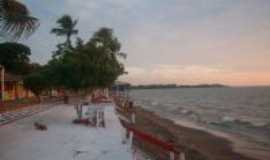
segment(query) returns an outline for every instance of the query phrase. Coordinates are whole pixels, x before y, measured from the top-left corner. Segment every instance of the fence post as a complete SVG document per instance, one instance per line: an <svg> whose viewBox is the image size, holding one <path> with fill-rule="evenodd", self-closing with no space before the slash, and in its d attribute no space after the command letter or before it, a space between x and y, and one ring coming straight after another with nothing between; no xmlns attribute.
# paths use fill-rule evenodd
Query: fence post
<svg viewBox="0 0 270 160"><path fill-rule="evenodd" d="M131 119L132 124L135 124L136 117L134 112L133 114L132 112Z"/></svg>
<svg viewBox="0 0 270 160"><path fill-rule="evenodd" d="M175 160L175 155L173 151L170 151L169 155L170 153L170 160Z"/></svg>
<svg viewBox="0 0 270 160"><path fill-rule="evenodd" d="M129 137L130 148L132 148L133 142L133 138L134 134L131 130L130 132Z"/></svg>
<svg viewBox="0 0 270 160"><path fill-rule="evenodd" d="M127 133L126 129L121 127L120 132L121 130L121 137L123 144L126 144L127 140L126 135L126 131Z"/></svg>
<svg viewBox="0 0 270 160"><path fill-rule="evenodd" d="M183 152L181 152L179 156L180 159L178 160L185 160L186 158L185 157L185 153Z"/></svg>
<svg viewBox="0 0 270 160"><path fill-rule="evenodd" d="M99 127L100 123L99 110L100 109L97 109L96 114L96 127Z"/></svg>

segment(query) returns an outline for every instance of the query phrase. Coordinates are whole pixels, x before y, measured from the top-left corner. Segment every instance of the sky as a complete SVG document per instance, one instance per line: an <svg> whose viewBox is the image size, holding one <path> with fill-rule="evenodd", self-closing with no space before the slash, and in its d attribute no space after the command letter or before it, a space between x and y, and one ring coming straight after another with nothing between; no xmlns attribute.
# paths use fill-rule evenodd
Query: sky
<svg viewBox="0 0 270 160"><path fill-rule="evenodd" d="M270 85L270 0L56 0L37 1L31 0L21 0L27 5L33 15L39 18L41 24L39 29L27 40L21 40L32 48L32 60L44 64L50 59L51 53L55 48L56 44L65 40L49 33L56 24L56 20L64 14L69 14L78 20L79 37L88 40L95 31L102 27L109 27L114 29L116 35L122 44L122 49L128 56L124 63L129 74L121 77L120 79L135 84L147 84L158 83L167 84L169 83L186 84L218 83L239 86L262 85Z"/></svg>

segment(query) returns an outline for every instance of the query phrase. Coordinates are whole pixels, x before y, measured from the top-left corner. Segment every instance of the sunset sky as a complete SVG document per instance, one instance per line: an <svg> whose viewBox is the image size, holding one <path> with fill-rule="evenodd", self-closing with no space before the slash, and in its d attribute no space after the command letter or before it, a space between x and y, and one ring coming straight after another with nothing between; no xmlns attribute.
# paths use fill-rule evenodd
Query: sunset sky
<svg viewBox="0 0 270 160"><path fill-rule="evenodd" d="M100 27L110 27L114 29L116 34L123 45L123 51L127 53L129 57L125 61L126 67L129 74L120 79L136 84L163 83L191 84L208 83L220 83L230 85L270 85L270 0L45 0L22 0L29 8L32 12L32 14L40 19L41 25L37 32L27 40L22 41L32 48L32 60L44 64L51 56L51 51L55 49L55 45L59 42L63 42L64 38L57 38L49 33L51 28L55 26L55 21L64 14L69 14L79 19L78 27L79 31L79 36L86 40Z"/></svg>

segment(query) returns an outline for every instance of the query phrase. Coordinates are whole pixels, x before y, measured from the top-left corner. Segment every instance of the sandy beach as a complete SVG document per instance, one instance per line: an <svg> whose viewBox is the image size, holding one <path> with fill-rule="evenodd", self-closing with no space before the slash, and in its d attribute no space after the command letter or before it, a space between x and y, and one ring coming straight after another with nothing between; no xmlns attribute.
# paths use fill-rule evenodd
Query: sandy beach
<svg viewBox="0 0 270 160"><path fill-rule="evenodd" d="M210 131L201 127L185 122L178 122L176 123L170 120L161 117L156 114L145 109L139 106L135 107L136 120L135 127L143 131L161 139L168 142L173 142L179 152L185 152L187 160L199 159L204 160L269 160L269 152L266 150L255 150L250 143L240 141L235 137L230 137L229 135L219 132ZM151 147L147 147L147 143L143 145L143 146L146 151L159 153L158 149L154 149ZM124 112L122 113L127 116L129 115ZM140 143L145 143L137 139Z"/></svg>

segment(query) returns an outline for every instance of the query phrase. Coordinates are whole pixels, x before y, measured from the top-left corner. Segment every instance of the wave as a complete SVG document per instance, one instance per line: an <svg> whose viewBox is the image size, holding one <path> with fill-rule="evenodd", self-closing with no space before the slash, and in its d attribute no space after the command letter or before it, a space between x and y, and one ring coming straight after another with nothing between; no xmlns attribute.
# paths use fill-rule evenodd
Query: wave
<svg viewBox="0 0 270 160"><path fill-rule="evenodd" d="M203 125L208 126L211 128L213 127L217 129L220 129L224 131L243 132L245 132L245 134L251 134L266 135L270 135L270 124L269 122L261 121L260 123L251 121L252 120L244 120L237 117L227 115L223 116L222 117L222 113L218 113L218 108L215 109L217 110L212 110L211 112L203 111L202 108L198 108L201 110L196 110L193 108L184 107L180 106L176 107L178 105L176 104L171 102L165 103L161 103L157 100L155 101L148 101L146 106L146 102L142 103L144 107L150 109L159 113L162 115L172 119L182 119L193 122ZM212 114L215 113L216 111L216 114Z"/></svg>
<svg viewBox="0 0 270 160"><path fill-rule="evenodd" d="M259 125L251 122L227 116L226 116L222 118L222 121L218 122L211 122L210 125L212 125L220 127L230 128L236 130L240 130L244 131L249 130L249 131L253 130L255 132L259 132L267 134L270 134L270 123L262 124Z"/></svg>

